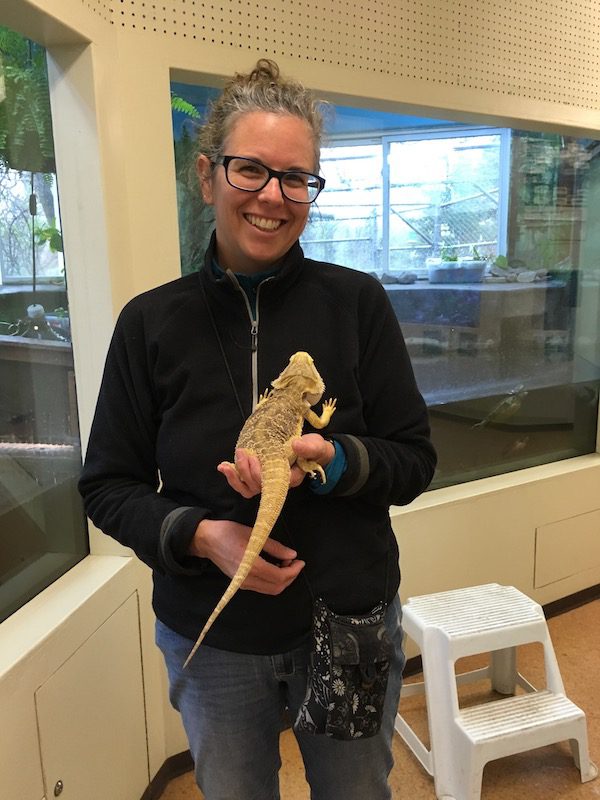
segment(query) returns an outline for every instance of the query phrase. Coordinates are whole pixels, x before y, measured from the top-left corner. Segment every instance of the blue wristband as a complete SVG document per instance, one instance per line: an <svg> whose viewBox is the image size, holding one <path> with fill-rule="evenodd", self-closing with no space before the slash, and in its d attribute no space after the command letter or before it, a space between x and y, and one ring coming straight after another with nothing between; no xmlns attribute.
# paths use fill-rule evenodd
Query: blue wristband
<svg viewBox="0 0 600 800"><path fill-rule="evenodd" d="M309 480L309 486L312 492L318 495L325 495L329 493L334 489L347 467L347 460L345 452L341 444L335 440L329 440L334 446L335 450L335 454L332 460L324 469L326 478L326 482L322 484L320 476L318 476Z"/></svg>

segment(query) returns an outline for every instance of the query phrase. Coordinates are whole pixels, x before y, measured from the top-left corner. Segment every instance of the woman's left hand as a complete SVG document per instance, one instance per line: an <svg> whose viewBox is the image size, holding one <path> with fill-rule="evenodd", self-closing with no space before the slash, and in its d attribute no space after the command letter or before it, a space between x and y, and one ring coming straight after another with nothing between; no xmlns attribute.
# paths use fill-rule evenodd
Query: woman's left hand
<svg viewBox="0 0 600 800"><path fill-rule="evenodd" d="M246 498L251 498L261 492L261 473L260 464L257 457L240 448L236 453L236 461L235 466L229 462L223 462L216 467L225 477L232 488ZM310 433L293 440L292 448L296 456L300 456L305 459L315 461L324 467L332 460L335 454L335 446L319 434ZM306 473L294 463L290 471L290 487L296 487L305 479Z"/></svg>

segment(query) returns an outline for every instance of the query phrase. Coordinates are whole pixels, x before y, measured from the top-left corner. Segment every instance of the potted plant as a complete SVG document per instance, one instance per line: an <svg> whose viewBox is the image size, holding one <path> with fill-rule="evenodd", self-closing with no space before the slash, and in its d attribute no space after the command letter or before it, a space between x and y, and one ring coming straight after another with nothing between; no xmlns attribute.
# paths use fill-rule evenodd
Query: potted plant
<svg viewBox="0 0 600 800"><path fill-rule="evenodd" d="M465 257L461 257L458 263L461 274L461 282L470 283L482 282L486 271L487 263L487 257L481 254L476 246L473 246L470 255Z"/></svg>
<svg viewBox="0 0 600 800"><path fill-rule="evenodd" d="M430 283L452 283L461 282L457 280L458 254L447 247L442 247L439 258L427 259L428 275Z"/></svg>

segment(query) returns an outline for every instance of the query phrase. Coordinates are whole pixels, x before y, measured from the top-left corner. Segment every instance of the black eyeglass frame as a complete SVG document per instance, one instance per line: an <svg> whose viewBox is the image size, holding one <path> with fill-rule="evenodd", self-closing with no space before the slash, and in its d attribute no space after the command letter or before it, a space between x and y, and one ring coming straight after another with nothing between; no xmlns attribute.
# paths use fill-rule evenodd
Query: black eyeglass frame
<svg viewBox="0 0 600 800"><path fill-rule="evenodd" d="M280 171L272 169L261 162L247 157L232 155L225 155L217 157L212 161L213 165L223 165L226 179L231 187L247 192L254 193L262 190L269 182L272 178L276 178L283 196L292 202L308 205L315 202L325 185L325 179L319 175L301 170L290 170ZM255 164L263 169L267 172L267 177L263 185L257 188L253 189L238 186L232 183L229 177L228 167L230 162L235 159L240 159ZM286 192L283 185L282 180L286 175L305 175L316 180L318 184L318 191L314 198L310 200L300 200L290 197Z"/></svg>

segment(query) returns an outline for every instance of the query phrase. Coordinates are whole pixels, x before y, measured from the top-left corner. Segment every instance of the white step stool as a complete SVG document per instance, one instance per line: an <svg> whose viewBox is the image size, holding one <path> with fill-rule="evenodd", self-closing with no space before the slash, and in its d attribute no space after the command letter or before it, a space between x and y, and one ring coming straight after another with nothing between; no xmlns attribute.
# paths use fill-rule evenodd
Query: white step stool
<svg viewBox="0 0 600 800"><path fill-rule="evenodd" d="M597 768L589 759L585 713L567 698L541 606L513 587L490 584L410 598L403 608L403 627L408 636L419 646L422 655L424 682L403 685L401 697L425 692L431 746L429 751L399 712L394 727L433 779L438 800L480 800L483 767L488 761L568 739L583 783L597 777ZM547 688L538 692L516 669L516 646L539 641L543 647ZM457 685L489 677L493 689L502 694L514 695L518 683L527 692L459 710ZM454 665L457 658L491 652L490 666L456 676Z"/></svg>

